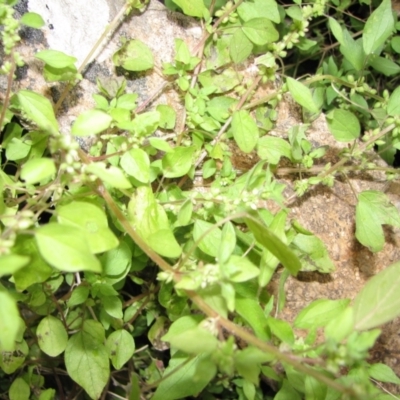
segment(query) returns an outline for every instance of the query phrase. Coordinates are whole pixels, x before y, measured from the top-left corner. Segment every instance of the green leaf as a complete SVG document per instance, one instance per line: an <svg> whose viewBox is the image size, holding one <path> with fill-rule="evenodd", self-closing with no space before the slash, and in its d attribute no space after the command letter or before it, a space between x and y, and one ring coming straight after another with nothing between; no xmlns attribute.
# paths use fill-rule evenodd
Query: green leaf
<svg viewBox="0 0 400 400"><path fill-rule="evenodd" d="M232 123L231 125L234 138L238 146L243 152L248 153L254 150L259 138L259 131L256 123L248 111L242 110L238 111L235 111L232 118Z"/></svg>
<svg viewBox="0 0 400 400"><path fill-rule="evenodd" d="M103 274L108 277L118 277L125 273L130 266L131 265L132 253L128 245L123 241L121 241L118 247L106 252L101 258L103 269Z"/></svg>
<svg viewBox="0 0 400 400"><path fill-rule="evenodd" d="M4 348L0 341L0 367L5 373L10 374L14 373L18 369L23 365L27 356L29 352L29 348L25 340L20 341L22 342L14 342L12 348ZM1 315L0 318L0 329L2 329L1 320ZM22 326L21 329L22 332Z"/></svg>
<svg viewBox="0 0 400 400"><path fill-rule="evenodd" d="M90 325L85 322L90 328L96 327L96 330L87 328L71 336L68 342L65 352L65 363L67 371L70 377L83 388L92 399L97 399L101 396L103 389L107 383L110 374L108 352L103 342L104 339L99 340L101 337L100 328L94 324L100 324L92 320Z"/></svg>
<svg viewBox="0 0 400 400"><path fill-rule="evenodd" d="M203 0L171 0L180 7L186 15L200 18L203 17L203 14L206 10Z"/></svg>
<svg viewBox="0 0 400 400"><path fill-rule="evenodd" d="M279 34L269 19L265 18L255 18L245 22L242 27L243 31L248 38L256 45L260 46L277 41L279 38Z"/></svg>
<svg viewBox="0 0 400 400"><path fill-rule="evenodd" d="M229 221L225 223L222 229L221 242L218 253L218 262L221 264L225 263L229 258L234 250L236 245L236 236L234 228L232 223Z"/></svg>
<svg viewBox="0 0 400 400"><path fill-rule="evenodd" d="M156 111L150 111L142 114L136 115L130 126L128 130L133 131L137 135L141 137L146 137L152 135L158 127L160 119L160 114Z"/></svg>
<svg viewBox="0 0 400 400"><path fill-rule="evenodd" d="M281 19L279 11L277 2L274 0L254 0L251 2L243 2L237 9L238 14L242 20L247 21L256 18L266 18L276 23L280 23Z"/></svg>
<svg viewBox="0 0 400 400"><path fill-rule="evenodd" d="M53 50L44 50L35 54L35 57L46 63L48 65L55 68L65 68L75 64L77 58L67 55L61 51Z"/></svg>
<svg viewBox="0 0 400 400"><path fill-rule="evenodd" d="M301 269L301 265L300 261L294 253L274 234L265 226L259 222L254 221L256 220L246 218L245 221L246 224L252 232L257 241L265 248L271 252L288 270L292 275L296 275L299 270Z"/></svg>
<svg viewBox="0 0 400 400"><path fill-rule="evenodd" d="M327 385L324 383L309 375L307 375L304 382L305 386L305 398L309 399L310 400L315 400L324 399L326 398L327 390Z"/></svg>
<svg viewBox="0 0 400 400"><path fill-rule="evenodd" d="M340 50L343 55L353 66L357 71L361 71L364 67L365 59L366 61L366 56L364 52L362 44L363 44L362 39L354 40L350 34L347 30L343 30L343 42L340 47Z"/></svg>
<svg viewBox="0 0 400 400"><path fill-rule="evenodd" d="M188 330L193 329L199 325L199 323L205 318L201 315L188 315L181 317L174 321L169 328L168 333L164 335L161 339L164 341L168 341L172 340L175 336L180 334Z"/></svg>
<svg viewBox="0 0 400 400"><path fill-rule="evenodd" d="M196 146L185 147L181 146L177 146L169 152L165 154L162 160L162 165L164 176L167 178L175 178L183 176L187 174L191 168L193 164L193 157L196 150Z"/></svg>
<svg viewBox="0 0 400 400"><path fill-rule="evenodd" d="M81 137L86 136L94 135L102 132L110 127L112 121L112 117L106 113L100 110L93 109L88 111L84 112L78 116L73 125L71 131L72 135Z"/></svg>
<svg viewBox="0 0 400 400"><path fill-rule="evenodd" d="M364 27L363 34L363 47L366 54L369 55L383 45L387 38L391 35L394 28L394 21L391 2L390 0L383 0L379 6L369 17Z"/></svg>
<svg viewBox="0 0 400 400"><path fill-rule="evenodd" d="M325 330L325 337L339 343L352 333L354 328L354 309L351 307L347 307L327 324Z"/></svg>
<svg viewBox="0 0 400 400"><path fill-rule="evenodd" d="M112 187L120 189L127 189L133 187L129 181L125 176L123 172L117 167L111 166L107 169L105 164L100 162L92 163L86 166L86 171L96 176L104 182Z"/></svg>
<svg viewBox="0 0 400 400"><path fill-rule="evenodd" d="M1 303L0 312L0 347L2 351L15 351L15 342L18 338L19 333L23 326L23 322L20 317L18 308L16 302L12 296L1 287L0 288L0 305Z"/></svg>
<svg viewBox="0 0 400 400"><path fill-rule="evenodd" d="M395 206L390 201L384 193L377 191L364 191L358 195L358 202L356 208L356 232L355 234L360 243L367 247L373 252L377 252L383 249L385 241L384 233L382 227L383 224L391 225L396 227L400 227L400 217L399 212Z"/></svg>
<svg viewBox="0 0 400 400"><path fill-rule="evenodd" d="M28 384L22 377L17 377L12 383L9 390L9 399L12 400L29 400L30 396L30 388Z"/></svg>
<svg viewBox="0 0 400 400"><path fill-rule="evenodd" d="M388 115L393 116L400 116L400 87L397 87L391 94L388 103L387 109Z"/></svg>
<svg viewBox="0 0 400 400"><path fill-rule="evenodd" d="M171 106L167 105L159 104L156 109L159 113L160 114L159 127L163 129L174 129L176 122L176 113L174 109Z"/></svg>
<svg viewBox="0 0 400 400"><path fill-rule="evenodd" d="M392 320L400 314L400 298L398 295L398 286L400 282L400 261L388 267L371 278L356 297L354 300L353 305L355 316L355 329L360 330L367 330L381 325Z"/></svg>
<svg viewBox="0 0 400 400"><path fill-rule="evenodd" d="M400 384L400 380L394 372L388 365L380 363L376 363L369 366L368 371L370 377L381 382L392 383L399 385Z"/></svg>
<svg viewBox="0 0 400 400"><path fill-rule="evenodd" d="M59 270L69 272L76 272L86 270L96 272L101 272L101 265L97 258L91 253L90 248L85 235L82 230L68 226L55 223L50 223L36 230L35 237L41 254L48 263Z"/></svg>
<svg viewBox="0 0 400 400"><path fill-rule="evenodd" d="M252 279L258 276L260 272L259 268L258 268L247 258L235 255L231 255L227 261L227 262L221 265L221 269L226 277L232 282L238 283L247 281ZM223 235L222 237L221 246L223 242Z"/></svg>
<svg viewBox="0 0 400 400"><path fill-rule="evenodd" d="M27 117L37 125L41 129L53 135L57 135L59 132L58 122L57 121L51 104L49 100L43 96L39 94L26 90L20 90L17 94L17 96L20 106Z"/></svg>
<svg viewBox="0 0 400 400"><path fill-rule="evenodd" d="M327 116L327 121L328 127L330 131L333 135L337 141L343 142L347 142L352 141L356 139L360 136L361 130L360 124L358 118L351 112L346 110L338 109L333 109Z"/></svg>
<svg viewBox="0 0 400 400"><path fill-rule="evenodd" d="M257 154L261 159L266 161L271 164L277 165L279 162L281 157L286 157L290 159L291 155L291 147L287 140L278 137L268 136L264 136L257 142Z"/></svg>
<svg viewBox="0 0 400 400"><path fill-rule="evenodd" d="M87 286L77 286L79 287L75 287L68 301L68 305L69 307L73 307L77 305L83 304L88 298L90 290Z"/></svg>
<svg viewBox="0 0 400 400"><path fill-rule="evenodd" d="M386 76L391 76L399 73L400 71L400 66L393 61L389 59L382 57L377 57L373 59L372 59L369 64L377 71L385 75Z"/></svg>
<svg viewBox="0 0 400 400"><path fill-rule="evenodd" d="M135 148L123 154L120 161L121 166L127 174L133 177L137 180L142 183L150 183L150 160L148 154L143 150L139 148L135 149Z"/></svg>
<svg viewBox="0 0 400 400"><path fill-rule="evenodd" d="M13 274L25 266L30 262L30 257L24 255L12 254L7 254L9 255L4 255L0 256L0 277Z"/></svg>
<svg viewBox="0 0 400 400"><path fill-rule="evenodd" d="M29 160L24 164L22 165L21 172L21 179L25 180L27 183L32 184L38 183L49 179L54 176L56 172L56 168L55 164L53 160L49 158L34 158Z"/></svg>
<svg viewBox="0 0 400 400"><path fill-rule="evenodd" d="M147 236L146 240L150 247L159 254L164 255L162 256L174 258L181 256L182 250L180 246L176 240L170 228L166 229L161 229Z"/></svg>
<svg viewBox="0 0 400 400"><path fill-rule="evenodd" d="M286 321L270 317L269 316L268 321L268 325L271 330L272 334L279 338L282 342L287 343L290 345L293 345L295 340L294 334L291 325Z"/></svg>
<svg viewBox="0 0 400 400"><path fill-rule="evenodd" d="M50 315L42 319L39 324L37 328L36 334L38 339L38 343L41 350L48 355L52 357L55 357L61 354L65 349L67 345L68 339L68 335L66 330L64 326L60 320Z"/></svg>
<svg viewBox="0 0 400 400"><path fill-rule="evenodd" d="M315 103L311 92L309 88L300 82L295 80L289 77L287 79L287 83L289 91L295 101L303 107L309 111L313 113L318 113L319 110Z"/></svg>
<svg viewBox="0 0 400 400"><path fill-rule="evenodd" d="M329 321L339 315L348 305L350 300L345 299L337 300L320 299L315 301L314 301L309 305L301 310L294 322L294 327L301 329L311 329L315 327L326 326L329 322Z"/></svg>
<svg viewBox="0 0 400 400"><path fill-rule="evenodd" d="M267 332L267 318L266 318L258 300L236 296L235 303L236 311L250 326L253 330L256 336L263 340L271 340Z"/></svg>
<svg viewBox="0 0 400 400"><path fill-rule="evenodd" d="M148 46L139 40L130 40L125 43L117 52L115 52L112 58L114 64L123 68L129 71L144 71L153 68L154 64L153 54Z"/></svg>
<svg viewBox="0 0 400 400"><path fill-rule="evenodd" d="M214 225L208 222L197 219L195 222L193 230L193 237L196 242L198 242L202 236L203 237L199 243L198 244L200 249L205 253L213 257L217 257L219 250L221 242L221 238L222 234L220 229L215 227ZM203 238L204 233L205 235Z"/></svg>
<svg viewBox="0 0 400 400"><path fill-rule="evenodd" d="M238 28L232 36L229 46L229 53L232 60L235 64L239 64L247 59L251 53L253 48L253 44L251 42L242 30Z"/></svg>
<svg viewBox="0 0 400 400"><path fill-rule="evenodd" d="M328 19L328 24L331 31L334 36L338 42L342 45L344 44L343 32L342 28L338 22L334 18L330 17Z"/></svg>
<svg viewBox="0 0 400 400"><path fill-rule="evenodd" d="M108 227L108 223L107 218L103 210L99 207L88 202L78 201L74 201L66 205L63 205L57 208L57 218L59 223L81 229L89 245L90 252L94 254L102 253L112 249L119 245L119 241L113 233Z"/></svg>
<svg viewBox="0 0 400 400"><path fill-rule="evenodd" d="M45 24L45 22L42 17L38 14L34 12L27 12L22 15L21 19L21 23L31 28L39 29L43 27Z"/></svg>
<svg viewBox="0 0 400 400"><path fill-rule="evenodd" d="M184 398L189 398L192 396L196 396L206 387L216 374L217 370L215 364L209 360L208 355L201 355L189 358L183 352L179 352L172 357L168 366L165 370L163 375L164 377L154 394L151 400L174 400Z"/></svg>
<svg viewBox="0 0 400 400"><path fill-rule="evenodd" d="M122 329L112 332L108 337L106 343L106 348L108 352L111 361L114 368L118 370L122 368L125 363L133 356L135 349L135 345L134 340L131 334L127 330Z"/></svg>

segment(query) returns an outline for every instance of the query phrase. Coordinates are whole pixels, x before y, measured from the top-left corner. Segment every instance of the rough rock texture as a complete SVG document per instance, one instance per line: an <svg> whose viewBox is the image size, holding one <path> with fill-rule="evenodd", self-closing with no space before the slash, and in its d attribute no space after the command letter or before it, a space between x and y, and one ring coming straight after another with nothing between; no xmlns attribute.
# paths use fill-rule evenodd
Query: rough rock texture
<svg viewBox="0 0 400 400"><path fill-rule="evenodd" d="M396 206L400 208L400 184L395 182L388 184L383 174L378 172L354 172L338 178L333 188L318 186L300 199L293 197L293 181L297 175L282 175L282 181L288 185L286 196L294 200L290 203L291 215L299 220L301 224L318 235L328 247L330 255L336 266L336 271L330 275L315 273L301 273L297 279L290 277L286 284L287 298L286 306L279 316L292 322L299 310L317 298L354 298L370 277L394 262L400 259L400 236L398 230L386 228L387 242L383 251L374 255L357 242L354 237L355 193L365 190L379 190L385 192ZM172 59L174 48L174 37L183 38L193 49L201 32L191 19L167 12L161 4L153 0L144 14L131 17L118 31L102 53L86 72L84 81L75 88L59 115L63 131L67 133L75 117L81 112L94 106L91 94L95 92L95 78L101 76L110 76L115 72L109 57L117 49L120 37L137 38L148 44L156 56L157 66ZM55 83L50 90L40 76L41 63L33 58L34 53L45 48L53 42L52 33L57 27L55 22L60 20L50 14L46 18L49 25L44 34L27 30L27 45L22 48L31 68L19 71L19 86L37 91L57 99L63 85ZM388 363L400 375L400 335L400 319L383 327L383 333L373 351L373 360ZM308 137L315 146L329 145L330 149L327 155L319 162L322 166L329 162L334 163L343 147L333 140L323 115L313 123L308 132ZM129 91L139 93L142 102L162 84L163 78L155 72L147 74L131 74L127 76ZM279 117L274 134L283 136L290 126L301 123L300 113L292 101L281 103ZM108 9L107 19L101 16L103 23L116 15L115 1L96 0L99 4L98 9ZM170 104L179 110L179 98L171 91L161 96L157 101ZM234 161L249 169L257 158L236 154ZM272 291L277 291L278 275L269 286ZM55 48L74 54L81 59L82 55L75 53L74 45L70 51L61 47ZM49 12L56 9L54 1L48 1ZM75 4L74 0L64 0L62 4ZM78 27L85 32L86 21ZM29 0L30 7L38 2ZM75 32L66 30L70 35L75 36ZM390 388L395 392L399 392L398 388ZM87 2L80 2L80 8ZM72 21L70 26L77 27Z"/></svg>

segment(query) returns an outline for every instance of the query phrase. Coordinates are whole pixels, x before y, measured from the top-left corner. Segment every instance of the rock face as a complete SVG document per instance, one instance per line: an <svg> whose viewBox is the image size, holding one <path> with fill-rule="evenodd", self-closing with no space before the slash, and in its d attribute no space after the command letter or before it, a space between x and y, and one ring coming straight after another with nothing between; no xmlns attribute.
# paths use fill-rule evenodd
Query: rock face
<svg viewBox="0 0 400 400"><path fill-rule="evenodd" d="M319 236L328 247L329 254L336 265L336 271L330 275L315 273L301 273L297 279L290 277L286 284L287 302L279 317L292 321L300 310L312 301L319 298L354 298L370 277L400 258L400 233L394 229L386 229L387 242L383 251L374 255L355 241L354 234L355 194L365 190L377 190L385 192L396 206L400 206L400 186L395 183L388 184L383 174L378 172L354 172L338 178L333 188L317 186L304 196L289 203L291 214L305 227ZM19 71L17 86L42 93L56 101L63 87L59 82L49 87L40 76L41 63L33 57L35 52L51 47L75 56L82 61L91 45L95 42L107 23L114 17L124 2L123 0L85 0L76 5L76 0L50 1L30 0L21 3L28 6L29 10L41 13L48 24L43 34L27 30L27 37L22 51L29 64L29 68ZM182 38L193 49L201 34L200 29L192 19L168 12L158 1L152 0L144 14L131 16L113 36L111 40L85 73L84 80L73 89L67 101L59 112L62 129L66 133L78 114L94 105L91 95L96 92L95 78L111 76L122 72L114 70L110 57L117 48L121 37L140 39L151 48L156 58L157 67L173 58L174 38ZM400 319L385 326L384 331L375 349L374 360L387 363L400 375L400 357L396 349L400 349ZM324 115L312 124L307 136L316 147L324 145L331 146L328 154L320 161L321 165L336 161L341 148L328 131ZM140 74L127 75L129 92L138 92L140 101L144 101L162 85L165 80L156 72ZM276 131L286 132L289 125L302 123L296 108L290 101L281 106ZM157 98L158 102L170 104L179 111L181 107L176 93L169 91ZM287 197L293 197L293 176L286 175L281 178L288 186ZM276 292L279 274L270 284L271 291Z"/></svg>

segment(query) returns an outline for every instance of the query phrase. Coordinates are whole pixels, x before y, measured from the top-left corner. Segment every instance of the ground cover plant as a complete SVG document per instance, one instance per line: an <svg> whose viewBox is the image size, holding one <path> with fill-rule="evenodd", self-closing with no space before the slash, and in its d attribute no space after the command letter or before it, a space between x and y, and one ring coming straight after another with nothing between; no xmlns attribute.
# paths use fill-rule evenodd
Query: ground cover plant
<svg viewBox="0 0 400 400"><path fill-rule="evenodd" d="M166 6L203 21L203 38L194 50L177 38L174 61L162 66L168 83L179 92L186 111L183 125L178 131L175 109L165 104L149 110L137 103L137 93L127 93L123 78L113 88L99 81L93 109L83 112L72 125L69 135L61 135L56 113L73 85L78 83L86 65L75 66L76 58L51 49L35 54L43 63L43 73L48 83L69 82L58 104L30 90L13 91L14 72L24 63L16 48L21 24L40 29L42 17L29 12L19 21L13 17L16 0L0 0L3 60L1 69L9 81L1 100L2 156L0 214L0 398L29 399L115 398L169 400L195 397L201 399L391 399L395 396L381 389L380 383L399 384L400 380L387 364L368 362L368 353L380 334L380 326L400 315L398 291L400 265L397 261L372 278L354 299L321 299L306 306L292 324L277 317L277 308L282 307L266 288L277 268L283 268L281 291L285 277L309 270L330 273L334 267L324 242L288 216L283 184L275 177L281 160L289 161L298 175L295 186L299 198L315 185L333 186L338 175L357 169L384 170L388 182L399 177L393 166L400 143L400 90L398 84L399 25L390 1L340 0L282 3L271 0L242 0L232 1L180 0L166 1ZM400 213L383 192L369 190L356 194L355 239L375 253L382 250L385 240L382 224L400 228ZM348 144L337 164L313 168L328 150L307 140L307 124L324 111L331 132L336 141ZM113 57L114 64L129 71L148 71L154 67L154 57L147 45L135 39L124 42ZM301 107L305 124L290 129L284 137L271 136L278 106L287 92ZM255 151L261 160L246 171L237 171L232 164L231 142L247 155ZM104 35L115 28L123 14L146 12L146 0L129 0ZM262 99L252 99L258 86L269 83L275 88ZM89 152L82 150L74 138L97 137ZM376 165L365 154L375 148L389 166ZM278 212L259 206L260 199L275 203ZM190 183L198 177L208 183L205 191ZM243 64L255 71L250 77L240 73ZM297 335L298 328L307 330L305 338Z"/></svg>

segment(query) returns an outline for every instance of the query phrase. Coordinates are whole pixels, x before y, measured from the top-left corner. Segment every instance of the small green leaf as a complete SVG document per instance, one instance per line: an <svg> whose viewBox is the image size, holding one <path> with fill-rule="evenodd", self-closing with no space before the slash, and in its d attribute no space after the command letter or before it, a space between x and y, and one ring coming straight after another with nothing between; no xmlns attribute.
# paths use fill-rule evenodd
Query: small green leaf
<svg viewBox="0 0 400 400"><path fill-rule="evenodd" d="M189 64L191 57L191 55L189 49L187 45L182 39L176 38L175 39L175 61L179 62L183 64Z"/></svg>
<svg viewBox="0 0 400 400"><path fill-rule="evenodd" d="M39 29L43 27L45 24L45 22L42 17L38 14L34 12L28 12L24 14L23 14L21 18L21 23L31 28Z"/></svg>
<svg viewBox="0 0 400 400"><path fill-rule="evenodd" d="M118 247L106 252L101 258L103 269L103 274L109 277L118 277L126 272L126 270L131 266L132 253L128 245L123 241L121 241Z"/></svg>
<svg viewBox="0 0 400 400"><path fill-rule="evenodd" d="M156 110L159 112L160 116L159 127L163 129L174 129L176 122L176 113L174 109L170 106L161 104L157 106Z"/></svg>
<svg viewBox="0 0 400 400"><path fill-rule="evenodd" d="M391 94L388 103L387 109L388 115L393 116L400 116L400 87L397 87Z"/></svg>
<svg viewBox="0 0 400 400"><path fill-rule="evenodd" d="M236 236L234 228L232 223L229 221L225 223L222 229L221 242L218 253L218 262L221 264L225 263L229 258L233 252L235 248L236 244Z"/></svg>
<svg viewBox="0 0 400 400"><path fill-rule="evenodd" d="M291 147L287 140L278 137L268 136L264 136L257 142L257 154L261 159L266 161L271 164L277 165L282 157L287 157L289 160L291 156Z"/></svg>
<svg viewBox="0 0 400 400"><path fill-rule="evenodd" d="M38 343L41 350L48 355L52 357L55 357L61 354L65 349L67 345L68 339L68 335L66 330L64 326L61 321L54 317L50 315L42 319L39 324L37 328L36 334L38 339Z"/></svg>
<svg viewBox="0 0 400 400"><path fill-rule="evenodd" d="M174 148L173 147L172 151L165 154L162 160L162 165L164 176L167 178L175 178L183 176L187 174L191 168L193 164L193 157L196 150L195 146L188 147L178 146Z"/></svg>
<svg viewBox="0 0 400 400"><path fill-rule="evenodd" d="M54 267L62 271L75 272L86 270L97 272L101 272L101 266L99 261L91 252L84 233L80 229L55 223L50 223L36 230L35 235L40 252L45 260Z"/></svg>
<svg viewBox="0 0 400 400"><path fill-rule="evenodd" d="M197 219L195 222L193 230L193 237L196 242L202 237L201 241L199 243L199 248L205 253L211 256L216 257L218 256L219 249L221 241L222 234L220 229L215 227L211 223Z"/></svg>
<svg viewBox="0 0 400 400"><path fill-rule="evenodd" d="M381 325L392 320L400 314L400 298L398 295L398 288L400 281L400 263L398 262L388 267L370 279L353 301L353 305L355 316L355 329L360 330L367 330Z"/></svg>
<svg viewBox="0 0 400 400"><path fill-rule="evenodd" d="M327 121L329 129L335 138L337 140L341 142L348 142L356 139L360 136L361 130L360 124L358 118L351 112L346 110L338 109L333 109L327 116Z"/></svg>
<svg viewBox="0 0 400 400"><path fill-rule="evenodd" d="M259 268L258 268L247 258L235 255L231 255L225 264L221 265L221 269L223 273L230 281L235 283L244 282L252 279L258 276L260 272Z"/></svg>
<svg viewBox="0 0 400 400"><path fill-rule="evenodd" d="M12 383L9 390L9 399L12 400L29 400L30 396L30 388L28 384L22 377L17 377Z"/></svg>
<svg viewBox="0 0 400 400"><path fill-rule="evenodd" d="M152 135L158 127L160 119L160 113L157 111L150 111L142 114L136 115L130 126L128 130L135 132L138 136L142 137L146 137Z"/></svg>
<svg viewBox="0 0 400 400"><path fill-rule="evenodd" d="M65 205L63 205L57 208L57 219L61 224L79 228L83 231L87 240L90 250L93 254L106 252L118 246L119 242L113 233L108 227L107 217L101 208L88 202L79 201L75 201Z"/></svg>
<svg viewBox="0 0 400 400"><path fill-rule="evenodd" d="M301 310L294 322L294 327L301 329L310 329L315 327L326 326L329 322L332 319L339 315L349 304L350 300L345 299L337 300L320 299L313 302L309 305Z"/></svg>
<svg viewBox="0 0 400 400"><path fill-rule="evenodd" d="M263 340L271 340L268 334L267 325L267 318L266 318L258 300L237 296L235 303L236 311L250 326L253 329L256 336Z"/></svg>
<svg viewBox="0 0 400 400"><path fill-rule="evenodd" d="M22 109L29 119L33 121L38 127L47 132L53 135L57 135L59 130L58 123L55 117L52 105L48 99L41 95L27 90L20 90L17 94L18 101Z"/></svg>
<svg viewBox="0 0 400 400"><path fill-rule="evenodd" d="M293 345L295 340L294 334L291 325L286 321L282 320L271 317L269 317L268 320L268 325L271 330L272 334L273 334L283 342L288 344Z"/></svg>
<svg viewBox="0 0 400 400"><path fill-rule="evenodd" d="M125 172L129 175L133 177L138 181L142 183L150 183L150 160L148 154L143 150L138 148L136 149L134 148L124 154L121 158L120 162L121 166Z"/></svg>
<svg viewBox="0 0 400 400"><path fill-rule="evenodd" d="M68 301L68 306L71 307L82 304L88 299L89 293L89 288L86 286L82 286L82 285L75 288L74 289Z"/></svg>
<svg viewBox="0 0 400 400"><path fill-rule="evenodd" d="M239 64L248 58L251 53L253 48L253 44L251 42L242 30L243 29L237 29L233 35L230 42L229 47L229 53L232 60L235 64Z"/></svg>
<svg viewBox="0 0 400 400"><path fill-rule="evenodd" d="M294 100L303 107L309 111L313 113L318 113L319 110L315 103L311 92L309 88L300 82L292 78L288 77L287 82L288 88Z"/></svg>
<svg viewBox="0 0 400 400"><path fill-rule="evenodd" d="M186 15L194 17L199 17L199 18L203 17L203 14L206 10L203 0L171 0L180 7Z"/></svg>
<svg viewBox="0 0 400 400"><path fill-rule="evenodd" d="M102 296L101 299L101 303L103 307L105 312L112 317L118 319L123 319L122 303L118 296Z"/></svg>
<svg viewBox="0 0 400 400"><path fill-rule="evenodd" d="M394 372L388 365L380 363L376 363L369 366L368 371L370 377L381 382L392 383L399 385L400 384L400 380Z"/></svg>
<svg viewBox="0 0 400 400"><path fill-rule="evenodd" d="M100 340L99 330L85 329L71 336L68 342L65 352L65 363L67 371L70 377L84 389L92 399L99 399L104 388L107 383L110 374L108 352L103 342L104 339ZM94 323L100 325L98 322L92 321L91 327L95 327Z"/></svg>
<svg viewBox="0 0 400 400"><path fill-rule="evenodd" d="M362 39L354 40L353 38L347 30L343 30L343 42L340 47L340 50L343 55L354 67L357 71L361 71L364 67L364 64L366 59L366 55L363 49L362 43L363 45Z"/></svg>
<svg viewBox="0 0 400 400"><path fill-rule="evenodd" d="M352 333L354 329L354 309L351 307L347 307L327 324L325 330L325 338L333 340L337 343L339 343Z"/></svg>
<svg viewBox="0 0 400 400"><path fill-rule="evenodd" d="M61 51L53 50L44 50L35 54L35 57L46 63L48 65L55 68L63 68L68 67L75 64L77 58L67 55Z"/></svg>
<svg viewBox="0 0 400 400"><path fill-rule="evenodd" d="M97 134L109 128L112 121L112 117L106 113L100 110L93 109L88 111L84 112L78 116L73 125L71 131L72 135L77 136L88 136Z"/></svg>
<svg viewBox="0 0 400 400"><path fill-rule="evenodd" d="M385 241L384 233L382 227L383 224L391 225L396 227L400 227L400 217L399 212L395 206L390 201L384 193L377 191L364 191L358 195L358 202L356 208L356 237L360 242L362 244L367 247L373 252L377 252L383 249Z"/></svg>
<svg viewBox="0 0 400 400"><path fill-rule="evenodd" d="M29 263L30 259L30 257L16 254L7 254L9 255L4 255L0 256L0 277L13 274Z"/></svg>
<svg viewBox="0 0 400 400"><path fill-rule="evenodd" d="M252 0L252 2L243 2L237 9L238 14L242 20L247 21L256 18L266 18L276 23L280 23L281 19L279 11L277 2L274 0Z"/></svg>
<svg viewBox="0 0 400 400"><path fill-rule="evenodd" d="M277 41L279 38L279 34L269 19L265 18L255 18L245 22L242 27L243 31L248 38L256 45L260 46Z"/></svg>
<svg viewBox="0 0 400 400"><path fill-rule="evenodd" d="M383 0L379 6L369 17L364 27L363 34L363 45L365 53L368 55L372 53L381 46L383 45L387 38L391 35L394 28L394 21L391 2L390 0Z"/></svg>
<svg viewBox="0 0 400 400"><path fill-rule="evenodd" d="M23 322L19 314L19 311L16 302L12 296L1 287L0 294L0 305L1 303L0 312L0 346L1 350L6 351L14 351L15 347L15 342L17 339L19 333L23 326Z"/></svg>
<svg viewBox="0 0 400 400"><path fill-rule="evenodd" d="M56 172L56 168L55 164L53 160L49 158L34 158L29 160L24 164L22 165L21 172L21 179L25 180L27 183L32 184L38 183L49 179L54 176Z"/></svg>
<svg viewBox="0 0 400 400"><path fill-rule="evenodd" d="M121 329L113 332L109 335L106 341L106 348L108 352L111 361L114 368L118 370L122 368L125 363L133 356L135 349L135 345L134 340L131 334L127 330Z"/></svg>
<svg viewBox="0 0 400 400"><path fill-rule="evenodd" d="M130 40L125 43L113 56L113 63L117 66L119 66L129 71L144 71L153 68L154 64L153 54L148 46L139 40Z"/></svg>
<svg viewBox="0 0 400 400"><path fill-rule="evenodd" d="M342 28L338 22L334 18L330 17L329 16L328 21L329 27L334 36L338 42L342 45L344 44L343 32Z"/></svg>
<svg viewBox="0 0 400 400"><path fill-rule="evenodd" d="M394 75L399 74L400 70L400 66L398 64L391 60L383 57L377 57L373 59L372 59L369 64L377 71L385 75L386 76L390 76Z"/></svg>
<svg viewBox="0 0 400 400"><path fill-rule="evenodd" d="M175 238L172 231L169 229L160 229L155 232L147 236L146 240L150 247L159 254L167 257L176 258L180 256L182 252L182 250Z"/></svg>
<svg viewBox="0 0 400 400"><path fill-rule="evenodd" d="M106 164L98 162L96 163L91 163L86 167L86 171L96 176L100 179L105 183L113 187L120 189L127 189L133 187L129 181L124 174L119 168L112 166L106 169Z"/></svg>
<svg viewBox="0 0 400 400"><path fill-rule="evenodd" d="M234 112L231 125L234 138L238 146L243 152L248 153L254 150L259 138L259 131L256 123L250 115L248 111L242 110Z"/></svg>

